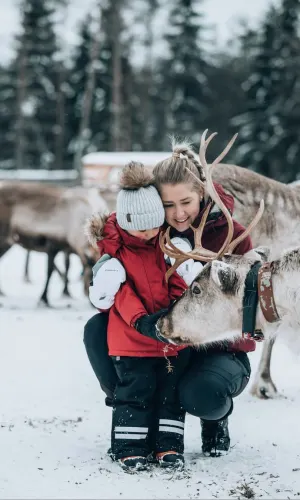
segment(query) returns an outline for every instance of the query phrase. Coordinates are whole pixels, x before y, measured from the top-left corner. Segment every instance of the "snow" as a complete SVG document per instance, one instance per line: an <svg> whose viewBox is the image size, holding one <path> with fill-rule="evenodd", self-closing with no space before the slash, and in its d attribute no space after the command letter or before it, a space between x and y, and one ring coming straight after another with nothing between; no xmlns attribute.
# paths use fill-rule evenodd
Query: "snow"
<svg viewBox="0 0 300 500"><path fill-rule="evenodd" d="M295 498L300 496L300 436L298 431L300 408L299 360L279 342L275 345L272 366L273 377L284 397L273 401L256 400L246 390L235 402L235 409L230 421L232 448L227 456L219 458L202 457L199 419L187 416L185 443L186 447L186 472L171 474L154 467L152 471L131 475L125 473L106 456L110 443L110 427L111 409L105 407L103 394L88 362L82 340L83 325L94 311L82 293L79 261L74 255L71 262L71 286L72 300L61 299L62 284L57 274L53 278L50 285L50 300L54 309L41 309L35 305L44 285L45 255L33 253L30 268L31 284L22 283L22 278L26 253L16 245L0 261L1 286L7 296L0 298L1 307L0 396L1 404L0 499L28 499L33 498L50 499L169 498L252 498L269 498ZM249 354L254 372L257 366L261 345L257 352ZM61 255L57 265L63 266Z"/></svg>
<svg viewBox="0 0 300 500"><path fill-rule="evenodd" d="M146 152L126 151L124 152L95 152L89 153L82 157L82 161L83 165L92 165L119 166L123 166L127 163L131 161L136 161L144 163L147 166L154 166L158 162L170 157L171 152Z"/></svg>

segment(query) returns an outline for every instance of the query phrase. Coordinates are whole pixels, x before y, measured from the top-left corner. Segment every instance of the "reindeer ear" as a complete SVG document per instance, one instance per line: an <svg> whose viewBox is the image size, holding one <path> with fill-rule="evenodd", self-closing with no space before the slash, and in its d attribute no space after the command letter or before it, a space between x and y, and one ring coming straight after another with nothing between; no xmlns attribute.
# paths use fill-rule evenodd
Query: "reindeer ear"
<svg viewBox="0 0 300 500"><path fill-rule="evenodd" d="M270 250L268 247L260 246L249 251L245 254L244 255L245 258L251 261L258 261L267 262L268 259L270 254Z"/></svg>
<svg viewBox="0 0 300 500"><path fill-rule="evenodd" d="M261 256L261 260L264 262L267 262L270 256L270 248L268 247L263 246L259 246L254 249L255 252Z"/></svg>
<svg viewBox="0 0 300 500"><path fill-rule="evenodd" d="M212 262L211 269L211 278L215 283L223 292L228 293L234 293L236 289L238 281L238 278L236 273L234 267L222 261L216 260Z"/></svg>

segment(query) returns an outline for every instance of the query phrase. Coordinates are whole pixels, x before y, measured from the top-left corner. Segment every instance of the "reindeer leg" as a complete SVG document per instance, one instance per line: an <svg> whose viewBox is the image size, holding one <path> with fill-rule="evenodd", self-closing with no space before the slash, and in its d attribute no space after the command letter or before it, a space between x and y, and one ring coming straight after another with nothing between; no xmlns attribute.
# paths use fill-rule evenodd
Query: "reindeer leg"
<svg viewBox="0 0 300 500"><path fill-rule="evenodd" d="M48 290L50 279L54 270L54 260L59 250L55 249L49 249L47 253L48 258L47 263L47 277L45 287L40 299L39 302L42 303L48 307L49 307L48 296Z"/></svg>
<svg viewBox="0 0 300 500"><path fill-rule="evenodd" d="M29 268L30 254L30 250L27 251L27 252L25 264L24 277L25 278L23 278L26 283L30 283L29 272Z"/></svg>
<svg viewBox="0 0 300 500"><path fill-rule="evenodd" d="M56 263L54 263L54 269L59 275L62 280L65 281L65 273L62 272L58 267Z"/></svg>
<svg viewBox="0 0 300 500"><path fill-rule="evenodd" d="M263 347L261 358L259 364L255 377L254 382L250 390L251 394L259 398L264 399L274 398L279 394L276 387L272 380L270 370L271 357L273 348L275 341L275 337L271 338L272 339L265 340Z"/></svg>
<svg viewBox="0 0 300 500"><path fill-rule="evenodd" d="M68 275L70 266L70 254L69 252L65 252L65 268L64 283L63 296L70 297L71 297L68 287L69 285Z"/></svg>
<svg viewBox="0 0 300 500"><path fill-rule="evenodd" d="M0 247L0 259L11 247L11 245L7 244L3 245L5 246ZM0 297L1 295L3 296L5 295L2 291L0 287Z"/></svg>

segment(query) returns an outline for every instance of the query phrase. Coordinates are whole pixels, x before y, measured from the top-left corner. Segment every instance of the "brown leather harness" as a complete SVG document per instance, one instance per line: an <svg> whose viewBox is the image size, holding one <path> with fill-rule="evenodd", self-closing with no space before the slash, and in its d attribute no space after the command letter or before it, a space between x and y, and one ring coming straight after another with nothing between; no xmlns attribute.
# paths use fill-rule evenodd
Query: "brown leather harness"
<svg viewBox="0 0 300 500"><path fill-rule="evenodd" d="M272 323L279 321L280 319L279 315L277 311L273 292L272 277L272 262L267 262L261 266L258 272L258 294L260 306L263 314L267 322Z"/></svg>
<svg viewBox="0 0 300 500"><path fill-rule="evenodd" d="M256 312L258 301L259 303L263 314L267 322L272 323L276 322L280 320L276 307L273 290L272 281L272 263L268 262L262 265L259 261L252 266L252 267L247 276L245 283L245 290L243 302L243 327L242 336L248 338L252 338L258 341L264 340L264 336L262 331L255 328Z"/></svg>

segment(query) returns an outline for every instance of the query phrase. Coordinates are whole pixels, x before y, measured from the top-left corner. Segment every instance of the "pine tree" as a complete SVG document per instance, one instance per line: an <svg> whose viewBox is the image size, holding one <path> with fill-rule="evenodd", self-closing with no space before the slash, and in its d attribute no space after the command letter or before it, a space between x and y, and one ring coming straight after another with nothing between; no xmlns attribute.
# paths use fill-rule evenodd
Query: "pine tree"
<svg viewBox="0 0 300 500"><path fill-rule="evenodd" d="M98 47L98 52L93 67L95 82L90 115L88 121L88 126L85 132L86 140L82 153L98 150L109 150L111 126L111 98L112 78L111 47L107 35L107 31L109 28L106 9L102 9L101 13L102 19L102 32ZM70 80L71 94L68 107L69 111L70 135L70 142L69 149L72 154L76 151L78 146L77 142L84 104L84 96L88 81L91 75L89 72L91 61L91 51L95 35L92 29L92 18L89 14L80 27L80 38L78 46L76 46L73 57L73 63L70 75Z"/></svg>
<svg viewBox="0 0 300 500"><path fill-rule="evenodd" d="M67 102L68 130L68 151L72 157L76 150L79 130L82 113L84 91L86 84L88 67L90 60L90 55L92 40L91 24L92 18L89 13L82 22L79 28L79 43L75 47L72 56L72 65L69 76L69 90Z"/></svg>
<svg viewBox="0 0 300 500"><path fill-rule="evenodd" d="M107 2L101 10L101 36L99 42L97 57L94 61L93 66L94 89L90 115L88 121L88 126L85 132L86 142L82 152L83 154L91 151L102 150L130 149L132 144L131 129L131 112L130 103L132 91L132 70L126 45L122 43L120 47L120 77L123 83L118 88L114 87L114 65L117 61L113 58L115 39L112 32L112 21L116 6L112 0ZM68 149L73 153L78 149L78 133L83 111L83 96L90 77L89 68L91 53L91 47L94 42L94 34L91 29L91 20L89 16L83 23L80 30L80 41L74 52L72 68L70 78L72 93L68 105L71 135ZM119 121L116 130L116 112L114 99L120 99ZM119 145L116 145L116 133L118 138ZM122 8L119 15L122 16ZM123 6L118 3L119 8Z"/></svg>
<svg viewBox="0 0 300 500"><path fill-rule="evenodd" d="M243 84L242 87L245 92L247 101L247 111L241 115L234 118L232 121L233 126L239 134L239 139L237 145L235 160L237 164L248 167L271 177L273 172L274 165L269 154L272 141L276 132L276 123L274 119L273 111L277 101L277 93L278 71L276 67L276 49L278 13L274 7L271 7L267 14L262 26L258 39L258 44L255 56L250 69L250 75Z"/></svg>
<svg viewBox="0 0 300 500"><path fill-rule="evenodd" d="M273 6L269 11L263 24L256 53L251 70L251 74L244 84L247 100L247 112L235 118L232 123L240 133L236 162L242 165L247 166L264 174L282 181L291 181L295 179L299 169L300 153L299 139L300 105L299 91L300 87L300 62L299 58L300 42L298 32L299 24L300 0L282 0L282 5L276 10Z"/></svg>
<svg viewBox="0 0 300 500"><path fill-rule="evenodd" d="M15 84L16 78L16 72L14 66L11 64L6 67L0 67L0 126L1 130L0 139L0 152L1 150L0 168L14 168L14 132L13 130L16 112L16 88Z"/></svg>
<svg viewBox="0 0 300 500"><path fill-rule="evenodd" d="M131 73L131 96L129 96L129 101L128 112L131 112L132 134L133 139L132 146L134 150L150 151L159 149L159 143L164 136L163 127L163 116L162 107L158 106L158 102L160 93L160 69L156 54L154 52L155 30L155 23L156 17L159 13L160 1L156 0L135 0L130 3L132 11L130 16L128 16L131 21L128 27L129 36L132 36L132 46L138 48L139 59ZM161 132L157 135L157 128ZM159 120L156 119L159 114Z"/></svg>
<svg viewBox="0 0 300 500"><path fill-rule="evenodd" d="M53 25L53 11L47 0L23 0L21 7L21 20L22 30L18 38L16 63L18 76L17 81L17 106L16 129L16 168L54 168L55 153L56 115L56 93L57 77L55 59L57 49L56 38Z"/></svg>
<svg viewBox="0 0 300 500"><path fill-rule="evenodd" d="M300 0L282 0L279 19L280 35L277 42L277 49L278 59L277 63L278 79L278 100L274 115L276 116L278 124L278 131L276 137L277 141L274 145L273 157L278 158L277 173L278 179L289 181L293 181L297 176L299 172L300 156L300 134L299 130L300 118L300 47L299 28Z"/></svg>
<svg viewBox="0 0 300 500"><path fill-rule="evenodd" d="M202 19L203 15L195 10L202 4L197 0L174 0L169 19L169 31L166 38L171 56L165 62L165 83L169 110L168 117L168 132L178 134L198 142L201 129L205 128L205 123L209 114L209 101L211 97L208 80L208 65L205 52L202 46L202 40L204 28Z"/></svg>

